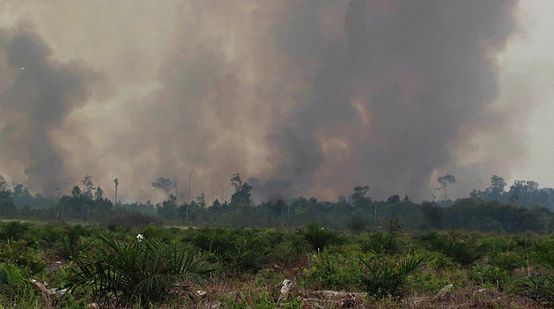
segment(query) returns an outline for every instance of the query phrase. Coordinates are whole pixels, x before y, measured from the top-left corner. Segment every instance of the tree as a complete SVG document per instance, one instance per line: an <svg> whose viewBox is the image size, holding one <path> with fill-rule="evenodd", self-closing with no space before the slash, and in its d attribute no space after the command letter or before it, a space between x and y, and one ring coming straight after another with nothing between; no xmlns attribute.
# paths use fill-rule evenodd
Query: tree
<svg viewBox="0 0 554 309"><path fill-rule="evenodd" d="M0 192L7 192L9 191L9 187L4 177L0 175Z"/></svg>
<svg viewBox="0 0 554 309"><path fill-rule="evenodd" d="M357 233L363 232L366 228L366 223L363 219L362 217L358 216L352 215L349 220L348 225L349 228L352 232Z"/></svg>
<svg viewBox="0 0 554 309"><path fill-rule="evenodd" d="M81 195L81 191L79 187L78 186L74 186L71 192L72 197L76 198L80 196Z"/></svg>
<svg viewBox="0 0 554 309"><path fill-rule="evenodd" d="M0 175L0 216L11 216L15 214L16 210L15 204L13 202L12 194L7 183L5 179Z"/></svg>
<svg viewBox="0 0 554 309"><path fill-rule="evenodd" d="M473 190L470 195L471 198L478 199L488 200L505 201L506 199L505 191L506 183L503 177L497 175L493 175L490 180L490 185L483 191L477 190Z"/></svg>
<svg viewBox="0 0 554 309"><path fill-rule="evenodd" d="M537 200L539 191L539 184L534 181L524 181L516 180L510 188L508 193L509 201L515 204L523 206L531 206L534 204L539 204Z"/></svg>
<svg viewBox="0 0 554 309"><path fill-rule="evenodd" d="M176 198L173 194L169 194L168 200L164 201L158 211L160 215L164 218L169 219L174 219L177 217L178 209L176 203Z"/></svg>
<svg viewBox="0 0 554 309"><path fill-rule="evenodd" d="M211 208L216 209L220 208L221 206L221 204L218 199L215 199L215 200L212 204Z"/></svg>
<svg viewBox="0 0 554 309"><path fill-rule="evenodd" d="M247 182L243 183L239 174L235 173L232 177L230 181L231 181L231 185L235 188L235 192L231 198L231 205L249 205L251 201L251 193L252 187Z"/></svg>
<svg viewBox="0 0 554 309"><path fill-rule="evenodd" d="M196 197L197 203L200 207L205 208L207 204L206 201L204 192L201 192L200 196Z"/></svg>
<svg viewBox="0 0 554 309"><path fill-rule="evenodd" d="M239 173L234 173L236 174L233 174L230 180L232 186L235 188L235 192L238 192L242 186L242 181Z"/></svg>
<svg viewBox="0 0 554 309"><path fill-rule="evenodd" d="M170 199L171 192L174 187L175 187L175 184L170 178L158 177L152 184L153 187L161 190L165 192L166 194L168 199Z"/></svg>
<svg viewBox="0 0 554 309"><path fill-rule="evenodd" d="M441 228L443 217L443 211L441 207L435 204L429 203L424 202L421 206L421 210L430 227L437 229Z"/></svg>
<svg viewBox="0 0 554 309"><path fill-rule="evenodd" d="M88 198L92 199L93 195L93 192L95 188L92 179L92 177L88 175L86 175L82 181L83 188L82 193L82 194Z"/></svg>
<svg viewBox="0 0 554 309"><path fill-rule="evenodd" d="M444 190L445 200L448 200L447 189L448 186L457 182L455 176L448 174L444 176L440 176L437 178L437 182L442 186L440 187Z"/></svg>
<svg viewBox="0 0 554 309"><path fill-rule="evenodd" d="M115 190L114 203L114 207L117 202L117 198L118 190L119 182L118 178L115 178L114 181Z"/></svg>
<svg viewBox="0 0 554 309"><path fill-rule="evenodd" d="M358 186L354 187L352 195L351 195L354 206L358 207L363 205L370 201L370 197L365 197L369 190L369 186Z"/></svg>
<svg viewBox="0 0 554 309"><path fill-rule="evenodd" d="M99 185L96 189L95 196L95 200L99 201L103 200L103 196L104 192Z"/></svg>
<svg viewBox="0 0 554 309"><path fill-rule="evenodd" d="M494 175L491 177L491 181L490 188L491 192L503 193L505 189L506 183L503 177L497 176L498 175Z"/></svg>
<svg viewBox="0 0 554 309"><path fill-rule="evenodd" d="M37 200L32 195L29 190L29 188L24 185L19 183L15 183L13 189L12 196L14 204L19 207L34 207L32 208L43 206L39 204L38 205Z"/></svg>
<svg viewBox="0 0 554 309"><path fill-rule="evenodd" d="M387 199L387 203L393 204L395 203L399 203L401 200L400 196L397 194L391 196Z"/></svg>

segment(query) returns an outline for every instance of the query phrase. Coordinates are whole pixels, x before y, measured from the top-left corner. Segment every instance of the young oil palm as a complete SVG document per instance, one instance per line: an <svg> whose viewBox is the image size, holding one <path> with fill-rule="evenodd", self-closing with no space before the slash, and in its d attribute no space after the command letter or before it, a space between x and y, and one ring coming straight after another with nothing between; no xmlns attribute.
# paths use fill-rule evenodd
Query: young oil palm
<svg viewBox="0 0 554 309"><path fill-rule="evenodd" d="M190 294L192 287L205 284L209 279L210 273L214 270L213 266L201 259L196 258L193 253L185 248L166 244L157 240L134 241L127 243L120 243L101 236L100 245L95 253L76 260L76 266L70 276L69 285L70 291L75 291L81 288L89 292L96 301L104 305L114 305L119 307L131 304L139 304L143 306L167 300L173 292L178 290Z"/></svg>
<svg viewBox="0 0 554 309"><path fill-rule="evenodd" d="M360 259L365 268L363 275L362 273L361 281L369 295L378 299L389 296L398 297L402 296L405 283L409 275L418 270L423 264L424 258L412 256L396 259L390 256L374 255L369 260Z"/></svg>

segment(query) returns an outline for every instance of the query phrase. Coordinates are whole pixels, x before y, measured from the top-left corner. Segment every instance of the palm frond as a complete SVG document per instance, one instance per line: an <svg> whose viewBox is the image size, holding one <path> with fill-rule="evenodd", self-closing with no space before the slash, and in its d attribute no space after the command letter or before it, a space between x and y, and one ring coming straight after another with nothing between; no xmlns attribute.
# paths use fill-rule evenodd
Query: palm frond
<svg viewBox="0 0 554 309"><path fill-rule="evenodd" d="M71 275L69 287L72 292L82 287L88 287L92 292L95 301L105 304L127 305L132 303L149 304L167 299L174 288L190 292L192 286L204 284L210 280L210 275L215 268L210 264L199 258L192 252L185 248L163 243L157 240L147 240L140 242L120 243L105 237L100 237L99 247L94 255L84 257L75 261L76 265L75 269Z"/></svg>

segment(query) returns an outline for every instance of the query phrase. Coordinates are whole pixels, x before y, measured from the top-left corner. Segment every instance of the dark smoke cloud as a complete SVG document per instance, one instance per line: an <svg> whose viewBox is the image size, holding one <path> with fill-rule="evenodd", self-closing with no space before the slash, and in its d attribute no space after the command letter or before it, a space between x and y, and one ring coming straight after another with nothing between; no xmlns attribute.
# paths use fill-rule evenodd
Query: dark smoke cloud
<svg viewBox="0 0 554 309"><path fill-rule="evenodd" d="M53 21L46 16L58 16L54 6L36 4L37 20L60 54L83 53L90 67L111 77L116 89L113 96L95 102L87 99L94 88L92 74L80 64L62 64L52 59L49 46L30 31L12 30L1 34L2 67L10 86L2 86L1 105L11 116L2 116L2 162L24 162L34 187L46 190L44 177L53 177L56 187L90 174L107 187L116 176L121 180L120 194L124 198L155 198L151 180L161 176L176 180L182 198L192 197L187 190L191 172L193 192L204 191L210 198L229 199L229 176L236 171L253 183L256 197L272 199L300 194L332 199L351 190L355 184L370 185L374 198L405 192L413 198L425 198L437 174L467 169L456 186L467 191L486 175L507 173L519 147L505 131L513 116L494 104L498 96L497 57L515 29L516 0L435 0L413 1L378 0L202 1L167 1L156 7L145 1L78 4L61 0L57 5L68 7L85 6L66 18L78 30L59 36L68 26L63 18ZM476 134L511 153L499 160L487 153L468 165L461 158L471 147ZM30 56L38 69L18 71L17 54ZM72 130L60 130L76 110L87 121L70 123ZM80 153L79 140L90 140L89 151ZM17 47L13 38L20 37L30 48ZM65 153L56 141L64 140ZM86 108L75 109L88 101Z"/></svg>
<svg viewBox="0 0 554 309"><path fill-rule="evenodd" d="M0 94L0 134L2 138L0 142L2 161L9 160L9 164L22 168L30 186L47 194L54 194L58 188L64 188L67 184L64 160L65 152L55 141L54 135L69 113L75 108L84 104L88 94L88 85L94 81L94 74L77 62L62 64L52 60L50 47L27 25L19 25L15 29L0 31L0 71L2 84Z"/></svg>
<svg viewBox="0 0 554 309"><path fill-rule="evenodd" d="M344 192L355 183L369 183L377 195L389 194L398 191L420 197L427 188L429 180L435 170L446 167L452 163L451 149L466 140L461 139L464 127L470 123L478 127L474 120L482 117L497 96L497 77L495 57L502 49L515 27L514 16L515 1L376 1L356 0L351 2L345 17L345 37L325 45L311 84L312 92L307 99L293 114L289 122L277 135L275 149L286 149L275 172L283 179L299 179L300 188L307 189L317 184L334 193ZM318 55L313 49L310 53Z"/></svg>

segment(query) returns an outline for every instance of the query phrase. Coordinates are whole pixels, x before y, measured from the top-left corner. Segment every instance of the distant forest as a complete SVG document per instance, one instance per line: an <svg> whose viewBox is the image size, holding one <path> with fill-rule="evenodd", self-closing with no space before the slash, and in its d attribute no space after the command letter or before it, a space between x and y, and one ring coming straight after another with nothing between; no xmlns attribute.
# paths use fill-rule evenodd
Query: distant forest
<svg viewBox="0 0 554 309"><path fill-rule="evenodd" d="M516 181L509 188L502 177L492 176L490 186L482 190L474 190L469 197L456 200L447 199L448 185L455 183L455 177L451 175L439 177L436 200L417 203L404 196L394 195L383 201L372 200L368 186L356 186L348 197L340 197L337 202L320 201L314 198L299 197L285 201L280 199L254 204L251 194L253 189L251 185L242 181L239 174L234 174L230 181L234 191L229 201L215 201L209 206L202 192L195 200L178 202L173 192L174 184L169 178L158 178L152 184L154 188L164 191L168 198L160 203L124 203L106 198L101 187L95 186L91 177L87 175L80 185L75 185L70 194L55 198L34 194L23 184L10 185L0 175L0 219L18 219L56 222L85 222L102 224L115 228L122 225L135 226L153 223L186 226L234 226L271 227L279 229L294 229L313 223L332 230L358 232L369 231L432 230L467 230L516 233L523 232L550 233L554 231L554 188L539 188L539 183L532 181Z"/></svg>

